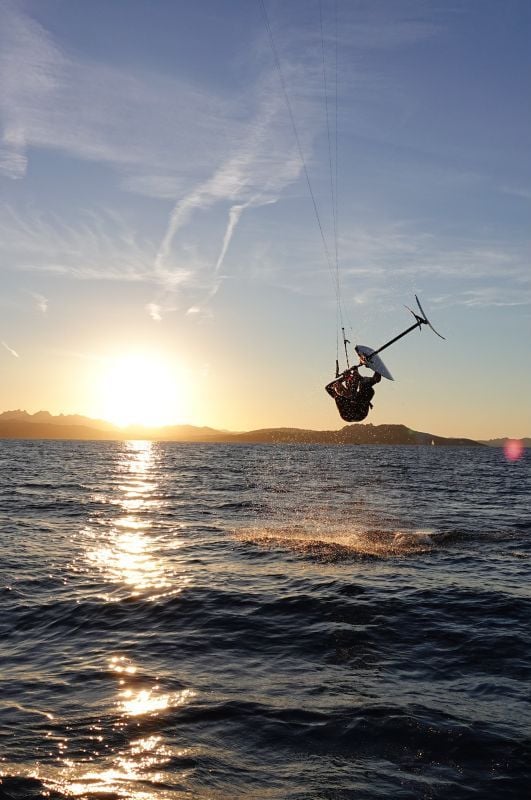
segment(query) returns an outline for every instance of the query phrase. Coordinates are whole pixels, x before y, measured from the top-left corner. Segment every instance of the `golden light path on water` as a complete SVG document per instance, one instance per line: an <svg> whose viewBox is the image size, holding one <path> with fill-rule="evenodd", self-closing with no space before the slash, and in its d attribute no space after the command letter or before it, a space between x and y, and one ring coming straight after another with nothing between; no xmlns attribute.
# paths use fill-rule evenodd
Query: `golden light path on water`
<svg viewBox="0 0 531 800"><path fill-rule="evenodd" d="M114 586L130 590L131 596L141 596L155 599L162 594L177 594L189 581L187 576L169 571L168 560L156 553L160 535L153 523L160 508L160 501L156 499L159 489L155 473L154 444L149 441L130 441L125 443L124 458L120 466L121 470L118 491L111 501L114 506L118 505L122 515L110 520L106 516L97 518L94 525L84 531L89 543L86 555L87 561L107 578ZM172 550L178 549L180 543L179 536L172 536ZM105 598L110 601L114 598L110 595Z"/></svg>
<svg viewBox="0 0 531 800"><path fill-rule="evenodd" d="M90 760L82 763L64 758L62 768L53 775L40 771L32 775L69 796L95 796L126 797L132 800L162 800L167 797L175 798L179 796L175 791L153 790L146 789L146 777L153 784L174 783L176 778L174 770L171 776L165 773L164 768L172 759L189 755L189 750L177 751L166 744L162 735L153 734L133 740L128 749L108 756L95 756ZM138 667L126 656L112 656L107 663L108 671L117 678L117 693L114 704L117 714L114 729L127 728L138 717L149 717L151 721L158 715L186 704L196 693L189 689L168 693L156 682L149 687L138 688L131 684L138 672ZM101 726L94 726L94 733L101 731ZM184 780L185 770L179 777Z"/></svg>
<svg viewBox="0 0 531 800"><path fill-rule="evenodd" d="M163 769L174 758L189 756L190 751L168 746L163 736L153 732L153 720L184 706L196 695L192 690L167 691L159 680L148 676L130 656L117 655L107 656L103 654L102 672L115 680L115 697L102 697L100 718L90 726L90 737L97 745L80 760L68 758L69 738L54 734L58 750L58 762L56 766L42 764L33 768L28 776L40 780L48 787L69 796L106 796L134 800L175 799L188 793L161 788L170 782L174 787L177 776L173 767L171 775ZM117 589L100 598L108 602L117 602L128 597L141 597L148 602L177 595L192 581L185 573L184 563L175 556L181 544L178 525L171 526L171 539L166 535L166 549L169 538L171 549L166 555L159 518L161 509L160 488L157 480L155 446L147 441L124 442L124 453L118 464L113 491L103 499L110 511L97 516L83 530L86 564L78 569L88 575L97 574ZM112 744L121 730L126 735L140 725L143 718L149 718L150 735L131 739L125 748ZM179 777L184 781L184 770ZM114 513L118 505L118 517Z"/></svg>

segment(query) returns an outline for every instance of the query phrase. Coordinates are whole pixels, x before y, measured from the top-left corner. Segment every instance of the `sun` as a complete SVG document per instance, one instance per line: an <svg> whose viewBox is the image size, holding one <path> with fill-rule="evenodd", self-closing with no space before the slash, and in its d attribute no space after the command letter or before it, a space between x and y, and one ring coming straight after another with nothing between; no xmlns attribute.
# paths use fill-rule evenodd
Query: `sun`
<svg viewBox="0 0 531 800"><path fill-rule="evenodd" d="M109 359L101 376L98 394L100 413L103 418L121 427L136 425L155 427L173 424L179 421L183 410L183 387L180 381L177 369L171 369L168 363L154 355L132 353Z"/></svg>

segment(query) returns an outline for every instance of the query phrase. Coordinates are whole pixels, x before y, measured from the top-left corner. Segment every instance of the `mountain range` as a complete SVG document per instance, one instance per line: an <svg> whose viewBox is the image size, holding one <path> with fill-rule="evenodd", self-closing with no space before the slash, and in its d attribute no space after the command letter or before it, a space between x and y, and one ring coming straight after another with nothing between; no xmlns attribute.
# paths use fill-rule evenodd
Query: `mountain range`
<svg viewBox="0 0 531 800"><path fill-rule="evenodd" d="M40 411L34 414L19 410L0 413L0 439L49 439L104 440L147 439L166 441L217 443L275 443L366 444L456 446L486 446L503 447L508 439L497 439L480 441L464 438L450 438L413 430L403 425L381 425L363 424L347 425L337 430L316 430L293 428L266 428L242 432L233 432L189 425L172 426L152 429L136 426L119 428L106 421L75 415L53 415L46 411ZM531 437L520 440L524 447L531 447Z"/></svg>

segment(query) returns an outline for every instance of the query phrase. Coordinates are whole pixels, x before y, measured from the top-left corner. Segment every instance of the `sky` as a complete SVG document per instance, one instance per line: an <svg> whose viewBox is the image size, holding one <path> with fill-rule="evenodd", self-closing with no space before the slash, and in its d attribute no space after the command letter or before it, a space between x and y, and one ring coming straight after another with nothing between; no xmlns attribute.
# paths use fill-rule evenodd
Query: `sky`
<svg viewBox="0 0 531 800"><path fill-rule="evenodd" d="M396 380L379 383L368 423L397 423L439 435L478 438L531 436L531 217L531 107L529 101L531 5L527 0L209 0L90 0L0 0L0 408L83 414L125 423L206 425L231 431L280 426L334 430L344 425L323 387L334 376L340 321L350 342L378 347L411 324L415 293L445 342L426 329L414 332L387 350L384 361Z"/></svg>

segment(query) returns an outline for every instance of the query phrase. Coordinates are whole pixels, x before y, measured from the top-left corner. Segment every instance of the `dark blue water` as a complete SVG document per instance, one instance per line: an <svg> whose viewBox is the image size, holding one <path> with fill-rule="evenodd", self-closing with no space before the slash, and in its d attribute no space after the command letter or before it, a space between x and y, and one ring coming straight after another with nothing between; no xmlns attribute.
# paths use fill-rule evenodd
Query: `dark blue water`
<svg viewBox="0 0 531 800"><path fill-rule="evenodd" d="M0 447L0 669L0 798L101 798L234 800L345 800L349 798L527 798L531 778L531 641L530 556L531 516L530 451L519 461L507 462L502 450L364 447L183 445L158 443L1 442Z"/></svg>

